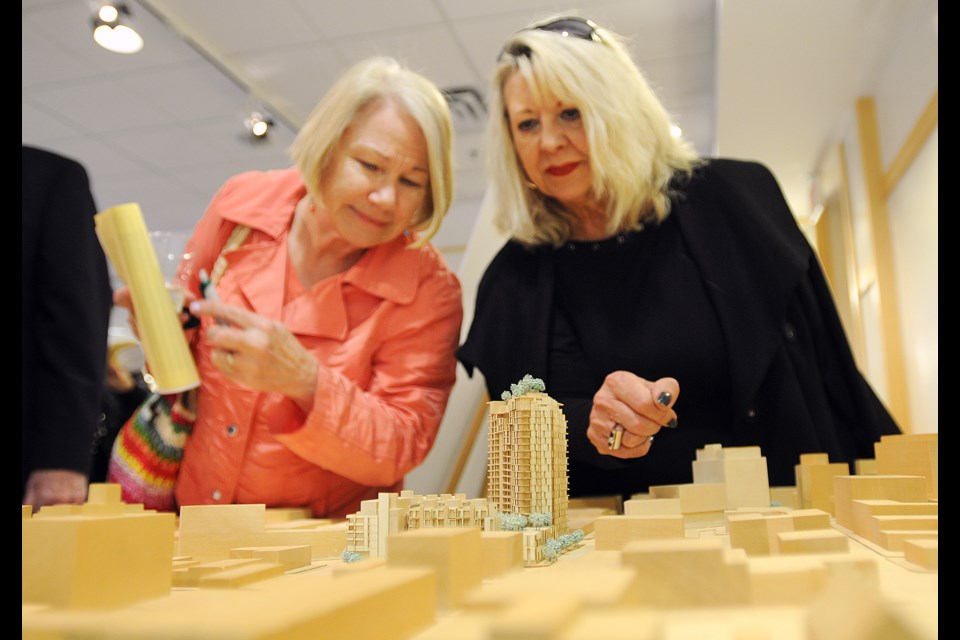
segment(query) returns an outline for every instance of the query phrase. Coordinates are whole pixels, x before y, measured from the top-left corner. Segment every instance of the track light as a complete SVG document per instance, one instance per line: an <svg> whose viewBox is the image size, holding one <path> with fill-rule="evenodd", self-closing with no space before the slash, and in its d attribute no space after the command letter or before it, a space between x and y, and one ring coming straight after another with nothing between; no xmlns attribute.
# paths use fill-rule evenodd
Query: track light
<svg viewBox="0 0 960 640"><path fill-rule="evenodd" d="M118 2L108 1L92 3L96 13L92 19L94 40L102 47L112 52L127 54L139 52L143 47L143 39L132 27L124 23L129 21L131 14L125 2Z"/></svg>
<svg viewBox="0 0 960 640"><path fill-rule="evenodd" d="M273 119L265 115L258 111L252 111L245 120L245 125L253 138L259 140L265 139L274 123Z"/></svg>

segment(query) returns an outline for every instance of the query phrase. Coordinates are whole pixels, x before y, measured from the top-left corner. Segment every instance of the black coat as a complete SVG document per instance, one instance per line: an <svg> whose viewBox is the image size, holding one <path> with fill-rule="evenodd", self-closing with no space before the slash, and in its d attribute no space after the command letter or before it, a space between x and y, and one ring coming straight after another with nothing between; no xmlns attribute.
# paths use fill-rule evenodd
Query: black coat
<svg viewBox="0 0 960 640"><path fill-rule="evenodd" d="M873 445L882 434L899 433L899 429L856 366L818 260L796 222L773 175L759 163L714 159L697 170L692 178L676 180L672 211L689 255L696 264L719 323L728 359L729 389L718 390L731 410L732 424L717 424L714 432L687 443L689 452L708 443L736 446L759 445L767 461L771 485L795 485L794 467L802 453L828 453L832 463L874 457ZM527 374L540 377L547 366L553 297L552 248L529 249L509 240L488 266L479 286L473 324L457 356L471 374L475 366L483 373L491 399ZM557 396L567 415L571 456L584 469L643 473L644 459L624 461L597 454L585 436L591 403ZM651 485L675 483L677 478L650 468L633 492ZM683 439L683 414L675 436ZM693 460L671 461L672 466L689 465ZM594 369L603 370L603 362L591 362ZM614 334L609 339L630 339Z"/></svg>
<svg viewBox="0 0 960 640"><path fill-rule="evenodd" d="M21 349L21 498L29 473L37 469L67 469L89 474L93 435L97 425L106 364L106 344L112 294L106 259L95 232L94 217L96 209L85 169L76 161L39 149L22 146Z"/></svg>

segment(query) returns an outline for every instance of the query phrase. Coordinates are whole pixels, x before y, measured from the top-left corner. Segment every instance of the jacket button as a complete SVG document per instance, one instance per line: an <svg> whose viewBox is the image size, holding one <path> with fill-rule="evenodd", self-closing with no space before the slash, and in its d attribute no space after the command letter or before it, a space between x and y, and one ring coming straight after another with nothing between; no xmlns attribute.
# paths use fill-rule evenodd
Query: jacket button
<svg viewBox="0 0 960 640"><path fill-rule="evenodd" d="M791 323L787 322L784 326L784 334L788 341L792 342L796 340L796 329Z"/></svg>
<svg viewBox="0 0 960 640"><path fill-rule="evenodd" d="M238 428L236 425L232 424L227 427L226 431L227 435L231 437L235 437L236 436L238 432Z"/></svg>
<svg viewBox="0 0 960 640"><path fill-rule="evenodd" d="M220 490L213 490L211 494L211 496L214 500L219 502L222 498L222 494Z"/></svg>

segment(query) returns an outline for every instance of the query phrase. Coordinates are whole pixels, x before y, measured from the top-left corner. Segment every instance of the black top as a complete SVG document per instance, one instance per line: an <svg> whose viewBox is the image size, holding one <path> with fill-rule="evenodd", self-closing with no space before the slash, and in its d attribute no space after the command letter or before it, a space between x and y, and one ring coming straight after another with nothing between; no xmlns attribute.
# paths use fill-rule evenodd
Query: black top
<svg viewBox="0 0 960 640"><path fill-rule="evenodd" d="M691 482L696 449L712 443L728 446L759 446L767 459L770 485L795 485L795 469L801 453L827 453L832 463L874 457L873 446L882 434L900 431L856 367L820 266L788 207L773 176L761 164L717 159L698 169L693 177L676 181L671 214L663 224L598 243L571 243L558 249L547 247L530 248L509 240L488 267L479 285L473 323L457 356L469 372L480 368L492 399L527 374L544 379L547 393L562 403L568 426L570 496L632 494L653 485ZM648 456L626 461L598 454L585 435L592 399L608 373L624 369L650 380L672 375L681 383L677 401L678 429L660 431Z"/></svg>
<svg viewBox="0 0 960 640"><path fill-rule="evenodd" d="M637 371L650 380L670 375L684 382L674 407L682 418L683 430L662 430L640 468L623 477L615 470L570 473L570 497L596 494L611 486L624 487L625 494L647 490L647 476L665 484L692 482L692 467L674 462L695 458L697 448L716 439L715 431L703 425L730 424L730 408L725 395L716 393L726 385L727 360L719 325L696 266L690 259L675 220L668 217L663 224L598 242L570 242L553 253L555 306L547 370L548 390L569 402L589 414L591 399L611 370ZM586 418L571 426L569 457L571 465L602 466L607 457L600 456L585 436Z"/></svg>

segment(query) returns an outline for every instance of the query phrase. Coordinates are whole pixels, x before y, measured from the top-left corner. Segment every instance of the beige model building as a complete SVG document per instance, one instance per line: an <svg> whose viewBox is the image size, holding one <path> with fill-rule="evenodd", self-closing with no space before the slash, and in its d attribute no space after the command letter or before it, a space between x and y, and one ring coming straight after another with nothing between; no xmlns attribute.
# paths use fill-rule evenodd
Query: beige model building
<svg viewBox="0 0 960 640"><path fill-rule="evenodd" d="M398 493L380 493L377 499L362 501L360 511L347 516L346 550L371 558L388 558L388 541L390 535L425 528L479 527L483 531L494 531L498 528L489 513L488 500L481 498L469 499L463 494L418 495L408 489Z"/></svg>
<svg viewBox="0 0 960 640"><path fill-rule="evenodd" d="M380 494L377 500L362 501L360 511L347 516L348 525L346 551L365 557L388 558L388 543L391 535L427 528L479 527L483 532L501 531L503 517L524 521L522 543L524 561L529 566L551 560L551 553L561 552L569 546L567 514L568 506L566 421L559 403L543 392L543 382L527 376L505 393L503 400L490 402L490 410L487 499L467 499L464 494L416 495L409 491Z"/></svg>
<svg viewBox="0 0 960 640"><path fill-rule="evenodd" d="M491 508L502 514L511 514L529 517L533 515L549 515L550 521L544 532L547 537L556 538L567 532L568 487L567 480L567 435L566 420L559 403L542 391L542 384L528 376L513 388L513 393L505 393L503 400L489 402L489 435L487 493Z"/></svg>
<svg viewBox="0 0 960 640"><path fill-rule="evenodd" d="M500 512L525 515L549 514L554 527L565 533L568 501L566 420L558 402L546 394L538 391L528 390L520 395L489 403L490 411L487 494L491 507Z"/></svg>

